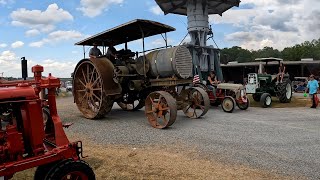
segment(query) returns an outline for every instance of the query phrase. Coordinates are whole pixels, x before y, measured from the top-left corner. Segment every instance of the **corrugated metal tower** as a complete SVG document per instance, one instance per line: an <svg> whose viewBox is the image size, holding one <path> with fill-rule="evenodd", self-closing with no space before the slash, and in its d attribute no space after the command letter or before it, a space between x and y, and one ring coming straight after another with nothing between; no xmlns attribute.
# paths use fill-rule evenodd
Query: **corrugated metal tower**
<svg viewBox="0 0 320 180"><path fill-rule="evenodd" d="M199 75L202 80L202 76L205 75L212 70L216 71L217 76L219 80L223 80L223 77L220 65L220 51L212 46L207 46L207 36L213 34L209 26L209 14L218 14L222 16L222 13L226 11L235 6L239 6L241 0L155 0L164 13L167 14L171 13L173 14L186 15L188 19L188 31L191 38L191 42L187 45L192 55L193 59L194 69L194 73Z"/></svg>

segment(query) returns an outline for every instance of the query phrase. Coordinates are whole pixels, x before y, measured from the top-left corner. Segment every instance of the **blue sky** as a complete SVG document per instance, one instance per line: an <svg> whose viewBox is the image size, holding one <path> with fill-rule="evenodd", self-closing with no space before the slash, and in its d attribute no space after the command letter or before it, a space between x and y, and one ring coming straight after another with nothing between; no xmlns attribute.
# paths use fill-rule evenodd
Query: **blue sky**
<svg viewBox="0 0 320 180"><path fill-rule="evenodd" d="M153 0L74 0L70 1L62 0L51 1L47 0L36 1L26 0L22 1L14 0L0 0L0 73L4 72L4 76L21 76L20 65L20 58L24 56L29 60L29 69L36 64L42 64L45 68L45 74L51 72L58 77L69 77L76 63L83 58L82 47L73 44L89 36L137 18L153 20L170 25L178 30L168 34L170 44L177 45L187 33L187 21L185 16L173 15L164 15ZM229 47L236 45L250 49L257 49L269 46L279 49L309 40L320 37L319 10L315 7L320 7L319 1L315 0L272 0L268 1L242 0L240 8L234 8L220 16L210 16L210 22L213 28L216 42L220 48ZM162 45L161 36L147 39L147 49ZM141 49L141 42L135 42L128 45L135 51ZM210 40L208 44L214 44Z"/></svg>

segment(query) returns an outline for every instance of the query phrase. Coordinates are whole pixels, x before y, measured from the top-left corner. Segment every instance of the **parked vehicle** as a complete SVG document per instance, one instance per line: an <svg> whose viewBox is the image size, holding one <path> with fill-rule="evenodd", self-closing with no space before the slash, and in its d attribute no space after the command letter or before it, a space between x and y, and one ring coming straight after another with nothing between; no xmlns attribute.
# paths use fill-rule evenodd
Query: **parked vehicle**
<svg viewBox="0 0 320 180"><path fill-rule="evenodd" d="M305 92L305 91L307 87L308 81L308 77L294 77L294 81L292 83L293 88L294 92Z"/></svg>
<svg viewBox="0 0 320 180"><path fill-rule="evenodd" d="M292 86L291 82L289 78L289 74L285 74L283 78L283 81L277 84L276 82L277 76L278 75L273 75L265 73L261 73L261 69L259 73L252 73L248 74L248 82L246 85L246 91L248 94L252 94L253 98L256 102L260 102L261 106L264 107L270 107L272 103L272 96L274 96L278 98L281 103L287 103L291 102L292 94ZM264 61L266 63L264 67L266 73L268 63L273 62L278 62L280 66L280 62L284 60L277 58L259 58L255 60L261 62L261 66L259 67L262 67Z"/></svg>
<svg viewBox="0 0 320 180"><path fill-rule="evenodd" d="M66 92L72 92L73 87L71 82L66 82L65 87L66 85Z"/></svg>

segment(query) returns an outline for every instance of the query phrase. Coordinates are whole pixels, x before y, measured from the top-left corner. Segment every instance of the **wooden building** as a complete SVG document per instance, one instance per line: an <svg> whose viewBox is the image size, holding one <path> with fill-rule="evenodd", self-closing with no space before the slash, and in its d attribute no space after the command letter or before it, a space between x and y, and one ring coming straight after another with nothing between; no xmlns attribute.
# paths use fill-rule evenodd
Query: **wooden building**
<svg viewBox="0 0 320 180"><path fill-rule="evenodd" d="M255 62L239 63L230 62L227 64L221 64L222 71L226 82L243 83L244 78L247 78L248 73L258 73L259 66L260 62ZM320 77L320 60L304 60L300 61L283 61L284 64L286 68L286 72L288 72L290 76L291 80L293 80L295 76L296 77L307 77L311 74L313 74L317 77ZM268 64L266 68L269 75L270 74L277 74L278 72L278 68L279 66L277 62L273 62ZM261 62L261 63L266 64L262 62Z"/></svg>

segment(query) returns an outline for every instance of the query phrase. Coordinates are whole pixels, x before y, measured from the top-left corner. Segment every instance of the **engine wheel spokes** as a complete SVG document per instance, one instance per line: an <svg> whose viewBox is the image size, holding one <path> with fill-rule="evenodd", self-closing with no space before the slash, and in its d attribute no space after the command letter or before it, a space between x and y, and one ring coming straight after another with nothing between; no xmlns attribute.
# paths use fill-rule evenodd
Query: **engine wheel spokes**
<svg viewBox="0 0 320 180"><path fill-rule="evenodd" d="M206 114L210 106L210 101L208 95L202 88L196 87L191 89L189 96L189 101L187 106L183 108L183 112L186 113L184 114L190 118L198 118Z"/></svg>
<svg viewBox="0 0 320 180"><path fill-rule="evenodd" d="M103 84L101 75L95 66L91 61L85 61L79 65L75 72L74 85L74 89L75 101L79 110L82 112L85 117L91 119L100 118L105 115L110 104L113 105L113 102L111 102L110 98L107 98L103 91ZM112 109L108 110L109 111Z"/></svg>
<svg viewBox="0 0 320 180"><path fill-rule="evenodd" d="M175 122L177 115L177 108L175 99L168 93L164 91L157 91L149 94L145 101L145 113L147 117L150 124L155 128L157 128L162 129L170 126Z"/></svg>

